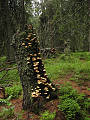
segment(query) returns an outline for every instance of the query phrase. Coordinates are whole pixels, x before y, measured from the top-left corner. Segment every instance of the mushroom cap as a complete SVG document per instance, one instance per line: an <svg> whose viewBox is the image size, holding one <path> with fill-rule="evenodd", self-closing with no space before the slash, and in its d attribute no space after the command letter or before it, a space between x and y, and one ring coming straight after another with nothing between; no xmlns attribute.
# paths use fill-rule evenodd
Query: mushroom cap
<svg viewBox="0 0 90 120"><path fill-rule="evenodd" d="M31 37L31 33L30 35L29 33L27 37L30 38Z"/></svg>
<svg viewBox="0 0 90 120"><path fill-rule="evenodd" d="M37 56L37 54L32 55L35 56Z"/></svg>
<svg viewBox="0 0 90 120"><path fill-rule="evenodd" d="M53 88L52 87L53 91L54 91L57 89Z"/></svg>
<svg viewBox="0 0 90 120"><path fill-rule="evenodd" d="M30 57L27 57L27 60L30 60Z"/></svg>
<svg viewBox="0 0 90 120"><path fill-rule="evenodd" d="M29 60L27 63L28 64L30 64Z"/></svg>
<svg viewBox="0 0 90 120"><path fill-rule="evenodd" d="M34 67L34 70L38 70L38 67Z"/></svg>
<svg viewBox="0 0 90 120"><path fill-rule="evenodd" d="M40 79L41 75L40 77L40 74L37 74L37 78Z"/></svg>
<svg viewBox="0 0 90 120"><path fill-rule="evenodd" d="M37 88L40 88L38 85Z"/></svg>
<svg viewBox="0 0 90 120"><path fill-rule="evenodd" d="M48 91L48 88L46 87L43 89L46 91Z"/></svg>
<svg viewBox="0 0 90 120"><path fill-rule="evenodd" d="M40 63L38 62L37 62L32 63L36 66Z"/></svg>
<svg viewBox="0 0 90 120"><path fill-rule="evenodd" d="M36 58L34 57L32 57L32 61L36 61Z"/></svg>
<svg viewBox="0 0 90 120"><path fill-rule="evenodd" d="M23 47L25 44L26 43L22 43Z"/></svg>
<svg viewBox="0 0 90 120"><path fill-rule="evenodd" d="M35 36L33 39L30 40L33 41L37 38Z"/></svg>
<svg viewBox="0 0 90 120"><path fill-rule="evenodd" d="M31 39L27 37L26 40L30 40Z"/></svg>
<svg viewBox="0 0 90 120"><path fill-rule="evenodd" d="M43 83L39 80L37 81L39 85L40 84Z"/></svg>
<svg viewBox="0 0 90 120"><path fill-rule="evenodd" d="M39 57L36 58L39 60L41 60L41 58Z"/></svg>
<svg viewBox="0 0 90 120"><path fill-rule="evenodd" d="M38 69L37 71L36 69L35 72L39 73Z"/></svg>
<svg viewBox="0 0 90 120"><path fill-rule="evenodd" d="M28 46L25 46L26 49Z"/></svg>
<svg viewBox="0 0 90 120"><path fill-rule="evenodd" d="M41 53L38 53L38 55L41 55Z"/></svg>
<svg viewBox="0 0 90 120"><path fill-rule="evenodd" d="M31 43L28 43L28 45L31 45Z"/></svg>
<svg viewBox="0 0 90 120"><path fill-rule="evenodd" d="M50 95L49 95L45 98L48 99L50 98Z"/></svg>
<svg viewBox="0 0 90 120"><path fill-rule="evenodd" d="M43 71L46 72L45 68Z"/></svg>

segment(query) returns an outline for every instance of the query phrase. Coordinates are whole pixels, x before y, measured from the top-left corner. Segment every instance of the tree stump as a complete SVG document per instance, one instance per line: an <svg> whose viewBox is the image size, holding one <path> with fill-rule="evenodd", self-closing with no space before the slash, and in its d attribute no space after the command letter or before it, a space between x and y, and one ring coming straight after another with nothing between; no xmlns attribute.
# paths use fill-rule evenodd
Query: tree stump
<svg viewBox="0 0 90 120"><path fill-rule="evenodd" d="M36 33L34 33L34 29L33 29L32 25L26 25L25 27L25 31L23 32L18 32L15 36L15 46L14 44L16 51L16 60L18 65L18 69L22 86L23 90L23 109L32 109L32 111L35 111L37 109L38 112L41 107L42 103L45 103L42 101L50 100L57 97L56 90L57 92L55 85L52 84L47 75L42 61L41 56L39 45L39 42L37 40ZM42 102L38 101L42 98L44 98L40 101Z"/></svg>

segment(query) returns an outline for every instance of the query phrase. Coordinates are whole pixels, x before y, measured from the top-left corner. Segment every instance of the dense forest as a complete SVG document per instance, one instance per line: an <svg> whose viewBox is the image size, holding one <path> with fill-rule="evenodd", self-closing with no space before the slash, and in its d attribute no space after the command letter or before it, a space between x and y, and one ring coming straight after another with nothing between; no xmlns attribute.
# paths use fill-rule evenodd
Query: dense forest
<svg viewBox="0 0 90 120"><path fill-rule="evenodd" d="M89 120L90 118L89 111L90 113L90 20L90 0L4 0L0 0L0 120Z"/></svg>

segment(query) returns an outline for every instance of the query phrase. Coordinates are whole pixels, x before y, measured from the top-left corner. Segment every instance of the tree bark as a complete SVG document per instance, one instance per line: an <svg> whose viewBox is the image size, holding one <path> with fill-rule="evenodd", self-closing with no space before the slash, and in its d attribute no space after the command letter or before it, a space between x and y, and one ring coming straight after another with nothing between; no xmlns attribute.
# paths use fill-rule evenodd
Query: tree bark
<svg viewBox="0 0 90 120"><path fill-rule="evenodd" d="M88 38L89 48L89 53L90 51L90 27L89 30L89 34ZM90 17L90 0L88 0L88 4L89 12L89 19ZM89 24L90 26L90 22L89 20Z"/></svg>

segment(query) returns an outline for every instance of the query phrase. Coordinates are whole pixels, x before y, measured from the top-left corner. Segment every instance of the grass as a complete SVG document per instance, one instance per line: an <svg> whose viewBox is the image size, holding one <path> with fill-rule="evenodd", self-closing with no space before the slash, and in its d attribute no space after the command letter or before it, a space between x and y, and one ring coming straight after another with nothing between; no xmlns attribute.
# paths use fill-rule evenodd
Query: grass
<svg viewBox="0 0 90 120"><path fill-rule="evenodd" d="M55 112L51 113L49 111L45 111L45 112L41 114L40 120L54 120L56 113Z"/></svg>
<svg viewBox="0 0 90 120"><path fill-rule="evenodd" d="M47 73L50 79L53 80L58 79L60 77L64 76L69 73L73 73L72 72L74 73L71 79L72 80L79 82L80 81L89 81L90 79L90 53L88 52L78 52L76 53L72 53L68 56L65 56L65 54L59 54L57 58L47 59L43 60ZM12 69L14 70L9 70L7 75L3 78L4 79L0 81L0 84L9 83L10 81L12 85L14 81L15 83L16 81L16 83L20 81L20 80L17 69ZM6 67L13 67L17 65L15 64L9 65L7 66L7 63L6 66L5 65L6 57L2 57L1 56L0 61L2 64L2 66ZM7 71L3 71L1 72L0 73L0 78L4 77L3 76L6 72Z"/></svg>
<svg viewBox="0 0 90 120"><path fill-rule="evenodd" d="M6 71L2 71L2 72L0 72L0 78L2 78L3 77L3 79L0 80L0 84L6 85L7 84L13 85L13 84L18 83L20 81L20 78L18 73L18 70L17 69L10 70L6 73ZM4 75L5 75L5 76ZM4 77L3 76L4 76Z"/></svg>
<svg viewBox="0 0 90 120"><path fill-rule="evenodd" d="M56 58L48 59L44 60L46 70L47 70L48 75L52 81L53 80L56 79L61 76L66 74L74 72L72 73L74 73L73 78L72 80L76 80L76 76L78 79L77 78L78 82L81 78L82 81L82 79L86 81L87 79L87 82L90 78L90 58L89 60L90 53L84 52L86 53L73 53L69 56L65 56L64 54L59 55L58 58ZM81 60L81 56L85 56L83 57L84 59L84 61Z"/></svg>
<svg viewBox="0 0 90 120"><path fill-rule="evenodd" d="M0 57L0 66L2 67L7 66L5 64L6 60L6 56L2 56L4 57Z"/></svg>

